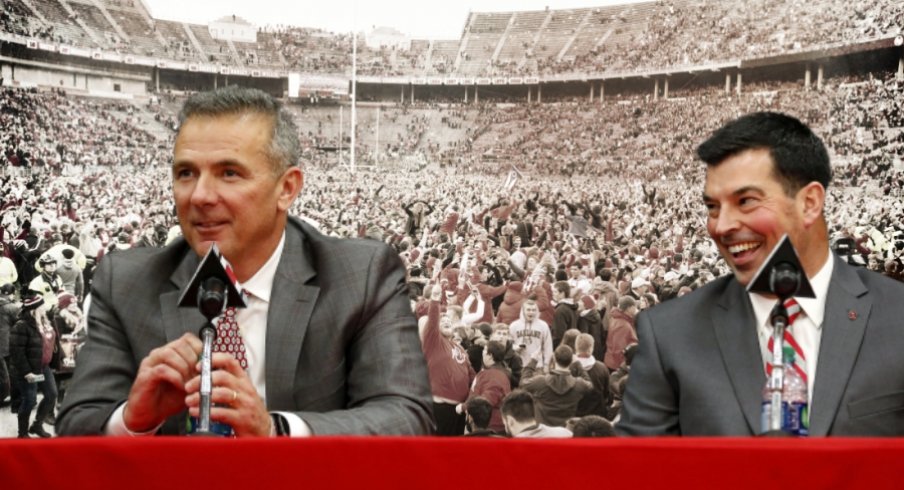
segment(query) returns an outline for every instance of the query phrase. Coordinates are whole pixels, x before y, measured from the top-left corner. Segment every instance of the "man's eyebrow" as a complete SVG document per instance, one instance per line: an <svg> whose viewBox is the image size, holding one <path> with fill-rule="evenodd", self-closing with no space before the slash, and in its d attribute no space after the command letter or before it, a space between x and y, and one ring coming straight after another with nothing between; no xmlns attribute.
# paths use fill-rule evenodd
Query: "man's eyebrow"
<svg viewBox="0 0 904 490"><path fill-rule="evenodd" d="M753 192L761 195L764 194L763 189L757 186L751 185L747 185L737 189L730 194L733 196L738 196L749 192ZM704 192L702 198L704 202L716 200Z"/></svg>

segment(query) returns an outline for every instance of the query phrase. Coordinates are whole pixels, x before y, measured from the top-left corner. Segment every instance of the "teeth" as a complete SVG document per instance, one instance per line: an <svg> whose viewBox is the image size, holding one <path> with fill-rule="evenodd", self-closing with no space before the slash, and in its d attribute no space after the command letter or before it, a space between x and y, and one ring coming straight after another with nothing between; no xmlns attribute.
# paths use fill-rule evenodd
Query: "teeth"
<svg viewBox="0 0 904 490"><path fill-rule="evenodd" d="M736 254L749 250L759 247L760 244L755 242L747 242L749 243L744 243L733 245L728 248L729 253Z"/></svg>

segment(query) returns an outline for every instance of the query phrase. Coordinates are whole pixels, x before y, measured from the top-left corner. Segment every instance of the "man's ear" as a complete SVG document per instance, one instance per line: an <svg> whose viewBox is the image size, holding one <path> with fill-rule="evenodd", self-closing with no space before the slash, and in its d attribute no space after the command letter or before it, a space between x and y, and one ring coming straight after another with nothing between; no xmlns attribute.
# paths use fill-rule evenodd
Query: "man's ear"
<svg viewBox="0 0 904 490"><path fill-rule="evenodd" d="M278 203L280 210L284 211L288 210L302 189L304 182L304 173L298 166L292 166L280 177L280 193Z"/></svg>
<svg viewBox="0 0 904 490"><path fill-rule="evenodd" d="M797 204L802 217L804 226L808 228L819 220L824 216L825 195L825 188L819 182L812 182L799 190L797 196Z"/></svg>

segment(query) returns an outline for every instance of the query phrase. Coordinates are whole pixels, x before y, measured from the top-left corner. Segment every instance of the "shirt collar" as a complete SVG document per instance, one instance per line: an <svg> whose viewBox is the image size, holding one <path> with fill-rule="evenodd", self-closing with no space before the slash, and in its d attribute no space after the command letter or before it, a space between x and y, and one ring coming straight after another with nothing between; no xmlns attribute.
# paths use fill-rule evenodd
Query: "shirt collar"
<svg viewBox="0 0 904 490"><path fill-rule="evenodd" d="M815 294L816 298L805 298L795 297L802 310L818 329L823 325L827 295L830 282L834 267L834 256L830 251L826 262L815 276L808 278ZM749 293L753 309L756 317L757 325L766 325L772 309L777 301L758 293Z"/></svg>
<svg viewBox="0 0 904 490"><path fill-rule="evenodd" d="M286 234L284 230L281 238L275 250L265 264L248 280L241 284L245 292L268 303L271 295L273 283L279 262L284 248Z"/></svg>

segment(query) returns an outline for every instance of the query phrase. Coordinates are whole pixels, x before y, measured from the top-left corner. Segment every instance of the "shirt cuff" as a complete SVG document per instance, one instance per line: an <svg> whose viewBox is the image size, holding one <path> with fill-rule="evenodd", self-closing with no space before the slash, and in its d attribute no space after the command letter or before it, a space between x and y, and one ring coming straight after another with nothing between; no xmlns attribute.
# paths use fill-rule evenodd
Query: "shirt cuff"
<svg viewBox="0 0 904 490"><path fill-rule="evenodd" d="M124 422L123 416L126 403L123 403L115 410L109 419L105 427L105 434L111 436L123 436L132 437L153 436L163 424L163 422L147 432L134 432L128 429Z"/></svg>
<svg viewBox="0 0 904 490"><path fill-rule="evenodd" d="M278 415L284 417L288 424L289 432L288 437L310 437L314 435L309 425L295 413L282 411L273 411L272 414Z"/></svg>

